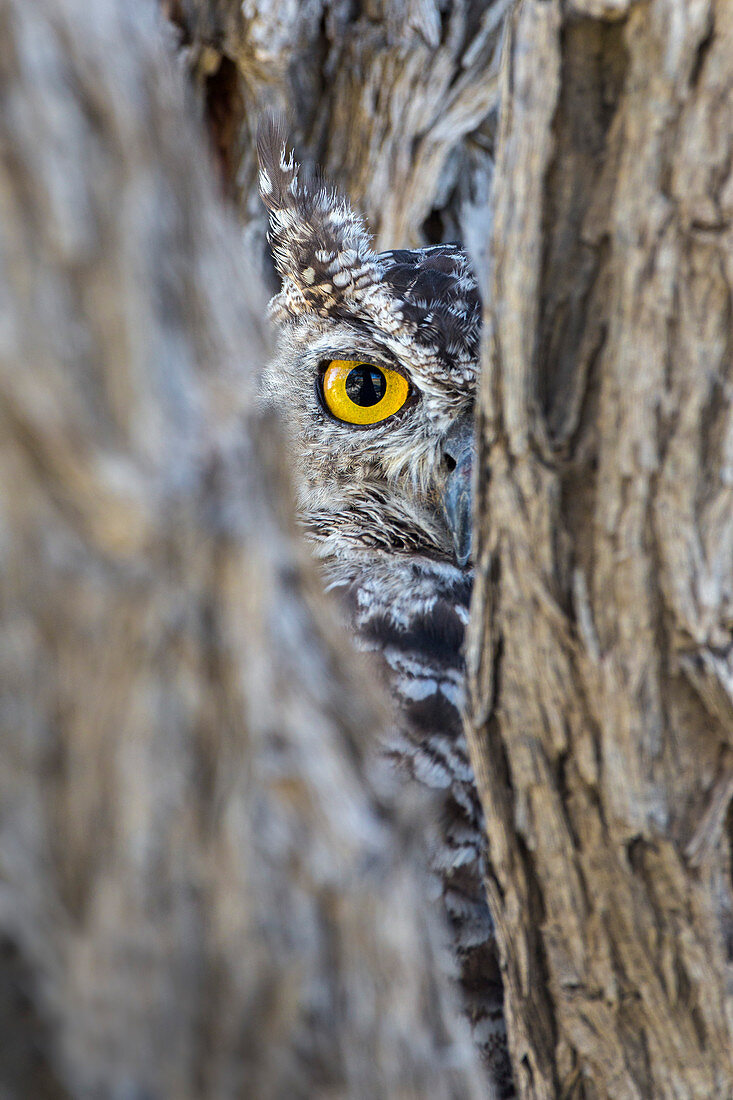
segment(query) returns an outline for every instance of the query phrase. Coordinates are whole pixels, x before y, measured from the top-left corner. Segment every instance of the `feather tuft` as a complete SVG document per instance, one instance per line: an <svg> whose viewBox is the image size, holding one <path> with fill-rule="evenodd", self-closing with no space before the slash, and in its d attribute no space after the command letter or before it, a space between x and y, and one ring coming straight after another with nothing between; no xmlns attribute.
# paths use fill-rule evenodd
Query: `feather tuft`
<svg viewBox="0 0 733 1100"><path fill-rule="evenodd" d="M302 180L300 166L287 147L287 133L283 119L269 114L260 123L257 137L260 195L270 214L269 238L276 265L283 279L283 287L277 304L292 315L313 312L323 315L342 315L355 310L368 288L379 281L381 266L374 252L362 220L344 197L318 177L311 181Z"/></svg>

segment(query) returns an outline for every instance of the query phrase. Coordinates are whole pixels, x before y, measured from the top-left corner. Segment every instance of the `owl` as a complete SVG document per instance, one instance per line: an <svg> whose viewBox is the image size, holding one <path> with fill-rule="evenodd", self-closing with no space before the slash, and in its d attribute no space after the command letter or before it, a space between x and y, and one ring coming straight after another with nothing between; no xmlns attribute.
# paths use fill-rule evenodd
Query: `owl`
<svg viewBox="0 0 733 1100"><path fill-rule="evenodd" d="M303 181L278 125L268 120L259 132L260 191L270 217L269 241L283 285L270 306L279 330L277 352L264 378L265 398L283 413L291 442L299 515L330 588L339 594L359 648L373 653L374 668L389 686L394 705L394 730L385 751L407 782L416 782L435 792L439 818L427 858L440 892L465 1008L475 1039L502 1098L513 1096L494 930L484 894L485 832L462 726L464 675L462 648L472 584L470 560L473 418L482 307L467 255L455 245L374 253L360 216L328 185Z"/></svg>

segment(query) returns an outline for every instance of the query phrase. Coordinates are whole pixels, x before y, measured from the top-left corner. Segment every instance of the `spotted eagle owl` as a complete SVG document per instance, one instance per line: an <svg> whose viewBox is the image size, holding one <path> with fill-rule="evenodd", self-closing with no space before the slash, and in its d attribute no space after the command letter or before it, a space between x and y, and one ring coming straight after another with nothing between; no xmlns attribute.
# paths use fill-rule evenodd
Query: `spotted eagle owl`
<svg viewBox="0 0 733 1100"><path fill-rule="evenodd" d="M402 772L440 795L440 822L429 860L439 881L467 1013L475 1036L502 1097L513 1095L507 1056L501 986L493 928L483 888L485 834L462 727L463 679L462 646L471 590L470 545L470 489L473 448L473 414L481 317L477 285L464 250L454 245L374 253L363 224L347 202L325 184L303 182L277 123L263 124L258 139L261 195L270 213L270 244L283 284L270 309L279 325L278 350L265 378L266 397L284 413L293 447L299 513L330 587L340 592L360 648L373 651L395 700L395 731L387 750Z"/></svg>

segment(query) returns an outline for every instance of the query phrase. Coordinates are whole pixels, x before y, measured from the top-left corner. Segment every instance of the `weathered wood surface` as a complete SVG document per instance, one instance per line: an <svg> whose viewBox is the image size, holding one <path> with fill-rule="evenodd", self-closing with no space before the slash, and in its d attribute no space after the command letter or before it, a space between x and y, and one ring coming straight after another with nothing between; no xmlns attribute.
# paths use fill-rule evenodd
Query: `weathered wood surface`
<svg viewBox="0 0 733 1100"><path fill-rule="evenodd" d="M503 109L497 155L494 258L485 337L486 366L481 397L477 524L479 563L470 648L473 752L486 807L493 871L489 886L505 958L508 1013L516 1075L524 1098L677 1099L733 1096L731 836L729 806L733 784L733 364L731 333L733 270L733 7L726 0L618 2L524 0L515 14L503 83Z"/></svg>
<svg viewBox="0 0 733 1100"><path fill-rule="evenodd" d="M221 210L161 15L144 0L0 0L0 747L0 1096L13 1097L461 1097L478 1095L473 1057L455 1020L413 851L422 830L422 806L396 809L370 755L382 715L328 610L292 527L286 464L275 428L253 412L254 372L265 356L259 283L242 260L238 227Z"/></svg>
<svg viewBox="0 0 733 1100"><path fill-rule="evenodd" d="M253 372L264 355L257 278L243 264L233 225L218 211L172 49L144 0L0 0L0 558L2 754L0 777L0 1089L10 1096L475 1095L473 1069L454 1027L412 857L412 811L397 814L367 755L380 722L293 535L276 431L252 413ZM515 1073L524 1097L727 1097L733 1093L730 981L731 923L730 795L733 788L733 541L731 377L733 10L727 0L522 0L504 70L492 265L488 259L500 4L372 3L165 0L194 73L224 187L248 225L244 253L263 244L251 136L262 106L288 109L301 154L336 178L368 215L382 247L461 237L477 252L489 286L478 486L479 569L470 656L474 756L488 815L493 869L489 889L503 947Z"/></svg>
<svg viewBox="0 0 733 1100"><path fill-rule="evenodd" d="M502 32L512 0L476 4L468 0L374 0L357 6L340 0L250 0L163 0L176 22L199 86L220 162L226 191L235 196L245 218L258 228L247 240L261 244L265 226L258 197L254 134L264 109L285 112L291 123L291 136L305 169L319 167L342 188L365 216L379 248L404 247L450 239L466 240L477 254L485 257L490 229L490 196Z"/></svg>

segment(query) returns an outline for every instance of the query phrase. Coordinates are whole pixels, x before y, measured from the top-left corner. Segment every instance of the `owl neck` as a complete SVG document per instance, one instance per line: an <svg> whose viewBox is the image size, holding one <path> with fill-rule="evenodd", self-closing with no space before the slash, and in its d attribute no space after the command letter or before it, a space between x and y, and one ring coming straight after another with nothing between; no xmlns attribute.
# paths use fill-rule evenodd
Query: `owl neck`
<svg viewBox="0 0 733 1100"><path fill-rule="evenodd" d="M402 484L396 486L383 479L362 477L329 484L325 492L322 481L315 484L305 477L298 486L298 510L301 523L317 557L327 564L328 569L356 572L410 563L436 562L448 564L453 561L452 540L445 522L430 497Z"/></svg>
<svg viewBox="0 0 733 1100"><path fill-rule="evenodd" d="M328 588L347 588L372 592L375 603L391 608L397 617L409 608L413 614L418 601L432 600L438 595L451 599L459 606L467 608L470 600L473 576L472 568L462 568L437 552L397 553L393 551L339 544L335 549L325 543L315 544L314 550Z"/></svg>
<svg viewBox="0 0 733 1100"><path fill-rule="evenodd" d="M382 653L388 665L387 681L398 698L416 677L445 695L454 710L443 718L452 728L451 736L462 736L460 712L463 704L463 641L468 618L473 578L472 570L441 559L416 555L400 556L383 552L372 552L323 560L323 570L327 586L340 597L360 649ZM403 716L407 713L406 700L397 698ZM424 727L416 735L415 744L420 745L425 733Z"/></svg>

